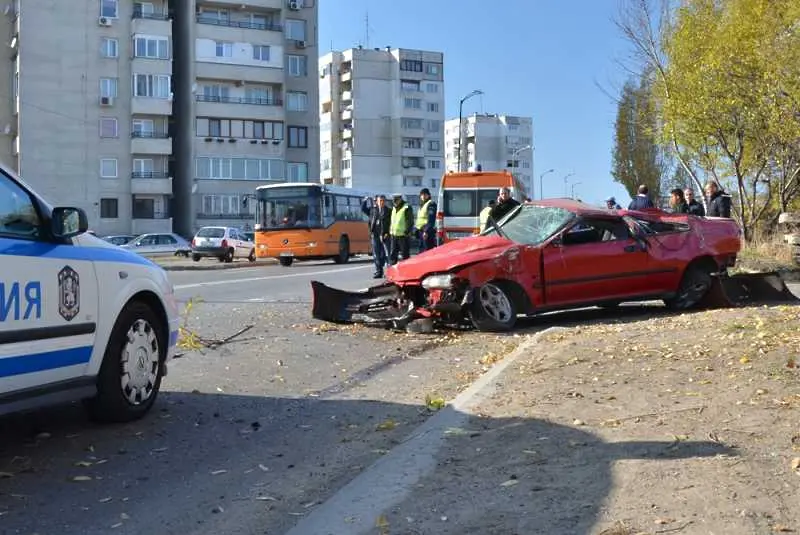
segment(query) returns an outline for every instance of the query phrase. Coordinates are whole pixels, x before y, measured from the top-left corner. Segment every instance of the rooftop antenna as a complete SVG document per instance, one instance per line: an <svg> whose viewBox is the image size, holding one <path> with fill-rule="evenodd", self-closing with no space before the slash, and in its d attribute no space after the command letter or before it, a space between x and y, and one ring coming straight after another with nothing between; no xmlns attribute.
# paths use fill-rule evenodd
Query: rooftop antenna
<svg viewBox="0 0 800 535"><path fill-rule="evenodd" d="M365 47L369 49L370 34L369 17L369 13L367 9L365 16Z"/></svg>

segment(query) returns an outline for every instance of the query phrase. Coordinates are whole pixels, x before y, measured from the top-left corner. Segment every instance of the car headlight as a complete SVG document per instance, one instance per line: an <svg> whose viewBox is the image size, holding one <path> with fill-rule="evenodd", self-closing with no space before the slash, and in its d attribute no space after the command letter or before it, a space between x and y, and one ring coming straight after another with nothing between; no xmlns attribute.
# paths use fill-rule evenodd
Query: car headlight
<svg viewBox="0 0 800 535"><path fill-rule="evenodd" d="M258 223L254 225L254 230L257 231L258 231L262 229L262 225L259 223Z"/></svg>
<svg viewBox="0 0 800 535"><path fill-rule="evenodd" d="M438 274L429 276L422 280L422 286L426 289L448 289L452 287L455 280L454 274Z"/></svg>
<svg viewBox="0 0 800 535"><path fill-rule="evenodd" d="M315 242L309 242L308 245L309 249L310 248L316 247L317 243Z"/></svg>

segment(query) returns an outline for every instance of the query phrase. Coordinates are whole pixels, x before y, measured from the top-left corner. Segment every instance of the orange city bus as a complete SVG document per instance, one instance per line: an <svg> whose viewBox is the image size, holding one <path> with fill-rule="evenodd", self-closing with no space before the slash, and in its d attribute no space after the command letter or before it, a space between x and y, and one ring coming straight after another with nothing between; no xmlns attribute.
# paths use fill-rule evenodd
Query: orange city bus
<svg viewBox="0 0 800 535"><path fill-rule="evenodd" d="M509 187L513 198L523 203L527 194L524 184L507 171L452 172L445 174L442 178L438 196L437 233L439 244L479 233L479 214L487 206L489 201L497 199L500 187Z"/></svg>
<svg viewBox="0 0 800 535"><path fill-rule="evenodd" d="M361 192L348 188L324 185L317 183L281 183L257 187L255 192L256 218L254 227L256 256L260 258L276 258L281 265L289 267L295 260L314 260L331 259L338 263L345 263L354 255L371 254L371 241L368 226L368 217L361 211L361 202L366 197L374 197L374 193Z"/></svg>

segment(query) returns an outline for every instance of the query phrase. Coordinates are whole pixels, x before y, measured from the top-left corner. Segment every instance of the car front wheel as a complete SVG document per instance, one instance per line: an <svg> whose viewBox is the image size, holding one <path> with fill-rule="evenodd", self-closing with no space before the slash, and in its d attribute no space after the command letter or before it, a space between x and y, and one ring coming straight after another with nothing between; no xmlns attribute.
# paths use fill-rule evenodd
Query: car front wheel
<svg viewBox="0 0 800 535"><path fill-rule="evenodd" d="M88 401L88 408L91 416L96 420L106 422L127 422L141 418L150 410L156 399L160 388L167 349L166 342L167 335L160 326L158 315L149 306L141 302L132 302L125 307L116 322L110 337L97 380L97 395Z"/></svg>
<svg viewBox="0 0 800 535"><path fill-rule="evenodd" d="M513 300L501 285L494 283L487 283L476 290L470 309L470 318L475 328L480 331L499 332L511 330L516 323L517 313Z"/></svg>

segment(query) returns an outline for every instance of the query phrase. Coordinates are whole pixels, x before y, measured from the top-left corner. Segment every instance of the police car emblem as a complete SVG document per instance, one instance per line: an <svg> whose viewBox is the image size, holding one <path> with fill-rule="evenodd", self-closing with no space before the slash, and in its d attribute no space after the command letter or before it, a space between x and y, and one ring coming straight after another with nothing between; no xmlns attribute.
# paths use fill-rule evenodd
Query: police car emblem
<svg viewBox="0 0 800 535"><path fill-rule="evenodd" d="M283 241L282 239L282 244L285 245L286 245L290 242L289 241L288 239L284 239Z"/></svg>
<svg viewBox="0 0 800 535"><path fill-rule="evenodd" d="M80 296L79 277L78 273L69 266L65 266L58 274L59 304L58 310L60 315L67 321L73 320L78 314L80 310Z"/></svg>

